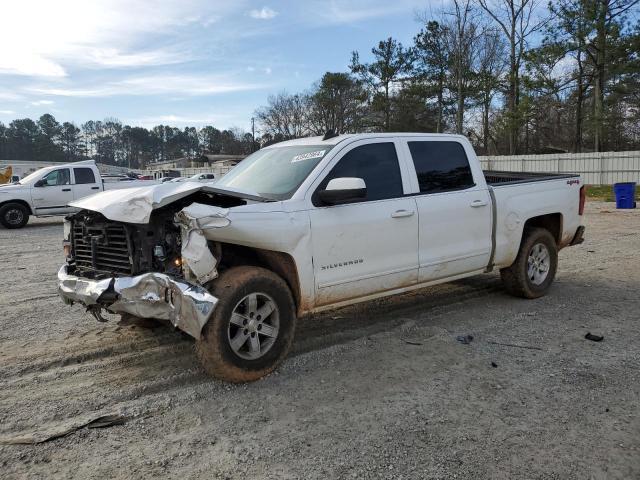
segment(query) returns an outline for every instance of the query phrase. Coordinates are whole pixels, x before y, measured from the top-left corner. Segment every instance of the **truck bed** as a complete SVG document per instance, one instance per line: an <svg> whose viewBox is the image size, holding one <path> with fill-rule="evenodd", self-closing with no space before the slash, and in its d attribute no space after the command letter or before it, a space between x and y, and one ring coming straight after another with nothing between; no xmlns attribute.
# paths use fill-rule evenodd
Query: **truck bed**
<svg viewBox="0 0 640 480"><path fill-rule="evenodd" d="M487 171L483 171L487 184L491 186L497 186L513 184L528 183L578 177L576 174L563 174L543 173L521 172L497 171L485 170Z"/></svg>

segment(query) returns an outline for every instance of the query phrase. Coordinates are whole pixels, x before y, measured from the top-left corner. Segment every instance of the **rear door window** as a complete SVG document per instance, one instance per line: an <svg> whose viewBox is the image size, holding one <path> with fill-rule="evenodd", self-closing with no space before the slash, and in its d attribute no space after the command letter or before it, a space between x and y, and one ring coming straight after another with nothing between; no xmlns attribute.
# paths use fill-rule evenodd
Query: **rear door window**
<svg viewBox="0 0 640 480"><path fill-rule="evenodd" d="M75 184L91 184L95 183L95 176L93 170L89 168L74 168Z"/></svg>
<svg viewBox="0 0 640 480"><path fill-rule="evenodd" d="M421 193L432 193L452 191L466 189L475 185L467 156L463 147L460 143L453 141L410 141L408 144L415 168Z"/></svg>
<svg viewBox="0 0 640 480"><path fill-rule="evenodd" d="M319 186L318 190L324 190L329 181L335 178L348 177L362 178L366 184L367 192L366 200L370 201L403 197L402 181L396 149L393 142L384 142L359 146L346 153L339 161Z"/></svg>

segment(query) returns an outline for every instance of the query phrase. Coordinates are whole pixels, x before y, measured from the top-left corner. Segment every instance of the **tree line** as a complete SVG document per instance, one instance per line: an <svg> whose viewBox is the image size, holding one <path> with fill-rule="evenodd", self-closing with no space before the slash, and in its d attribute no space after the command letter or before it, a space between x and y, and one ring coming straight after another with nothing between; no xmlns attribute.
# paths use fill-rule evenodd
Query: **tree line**
<svg viewBox="0 0 640 480"><path fill-rule="evenodd" d="M79 127L71 122L60 123L50 114L44 114L37 121L27 118L14 120L7 125L0 123L0 158L5 159L55 162L60 161L74 161L91 158L101 163L124 166L131 168L143 168L150 163L184 157L194 158L205 153L212 154L246 155L255 150L252 134L236 129L220 130L212 126L206 126L199 129L188 127L181 129L165 125L159 125L149 129L124 125L117 119L106 119L102 121L87 121Z"/></svg>
<svg viewBox="0 0 640 480"><path fill-rule="evenodd" d="M14 120L7 125L0 123L0 158L53 161L72 161L89 158L105 163L140 168L152 162L209 153L246 154L274 142L333 131L337 133L403 131L467 134L479 153L506 154L595 151L640 149L640 29L638 0L554 0L544 10L539 0L453 0L447 8L433 15L418 15L421 26L408 46L390 37L379 42L371 51L370 61L363 61L358 52L353 52L347 72L327 72L307 91L292 94L284 92L268 97L267 104L254 112L261 132L255 143L252 135L237 129L220 130L212 126L177 128L162 124L150 129L126 125L113 118L76 125L70 122L60 123L49 113L35 121L28 118Z"/></svg>
<svg viewBox="0 0 640 480"><path fill-rule="evenodd" d="M354 52L347 72L327 72L309 91L292 94L284 92L269 97L266 105L255 112L263 132L261 142L266 143L332 131L339 133L389 131L447 132L467 135L480 153L495 154L545 153L640 149L640 24L637 10L638 0L554 0L544 12L538 0L454 0L444 11L419 17L422 26L408 47L391 37L381 41L371 50L372 60L364 63L358 52Z"/></svg>

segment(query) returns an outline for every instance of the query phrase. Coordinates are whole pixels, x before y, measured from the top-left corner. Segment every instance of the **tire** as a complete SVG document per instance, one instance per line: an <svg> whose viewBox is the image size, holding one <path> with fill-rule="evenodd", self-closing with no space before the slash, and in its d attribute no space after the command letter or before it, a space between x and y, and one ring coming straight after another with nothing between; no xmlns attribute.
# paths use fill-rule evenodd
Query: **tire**
<svg viewBox="0 0 640 480"><path fill-rule="evenodd" d="M532 299L540 297L547 293L555 277L558 260L558 249L554 238L548 230L540 228L526 228L523 235L523 239L517 256L513 264L509 267L500 270L502 281L507 291L512 295ZM546 261L542 260L546 254ZM546 268L546 272L542 271Z"/></svg>
<svg viewBox="0 0 640 480"><path fill-rule="evenodd" d="M270 373L279 365L289 352L294 337L296 323L295 306L290 289L282 278L270 271L259 267L242 266L229 269L213 282L209 290L219 300L210 319L203 328L201 337L196 343L196 355L207 373L219 379L229 382L238 383L254 381ZM272 307L276 307L262 319L259 311L266 312ZM256 299L252 305L253 295Z"/></svg>
<svg viewBox="0 0 640 480"><path fill-rule="evenodd" d="M24 227L28 222L30 213L27 207L19 203L8 203L0 207L0 222L6 229L16 229Z"/></svg>

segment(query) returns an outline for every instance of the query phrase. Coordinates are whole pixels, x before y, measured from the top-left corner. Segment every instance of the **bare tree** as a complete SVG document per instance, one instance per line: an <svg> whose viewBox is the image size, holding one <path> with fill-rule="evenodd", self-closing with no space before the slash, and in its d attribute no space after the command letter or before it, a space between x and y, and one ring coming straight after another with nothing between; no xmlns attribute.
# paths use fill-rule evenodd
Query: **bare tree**
<svg viewBox="0 0 640 480"><path fill-rule="evenodd" d="M309 97L304 94L298 94L290 95L285 92L280 93L280 94L269 96L267 106L263 107L256 111L256 117L265 132L283 139L287 139L298 138L306 135L308 130L308 113Z"/></svg>
<svg viewBox="0 0 640 480"><path fill-rule="evenodd" d="M484 31L479 23L479 13L472 0L453 0L450 6L440 12L440 21L432 21L429 13L419 14L418 19L425 22L426 28L415 37L415 49L417 56L417 80L425 83L437 98L437 110L438 114L437 131L442 131L442 117L446 105L450 107L454 114L455 133L464 134L465 114L470 105L470 100L475 98L480 81L479 72L479 64Z"/></svg>
<svg viewBox="0 0 640 480"><path fill-rule="evenodd" d="M482 142L485 153L489 153L490 127L489 122L492 103L495 95L500 87L507 63L505 59L506 45L499 32L490 28L483 31L478 40L477 77L477 94L482 113Z"/></svg>
<svg viewBox="0 0 640 480"><path fill-rule="evenodd" d="M473 68L477 51L478 27L473 18L474 16L471 0L453 0L452 11L444 13L445 18L448 18L445 40L449 58L451 63L450 68L454 85L452 89L455 93L456 103L456 133L463 134L465 106L474 78Z"/></svg>
<svg viewBox="0 0 640 480"><path fill-rule="evenodd" d="M518 150L518 141L520 126L519 112L520 94L520 73L523 57L530 37L544 27L547 20L537 17L537 9L541 0L476 0L480 6L493 20L504 34L509 46L509 86L507 94L508 129L509 154L516 154Z"/></svg>

